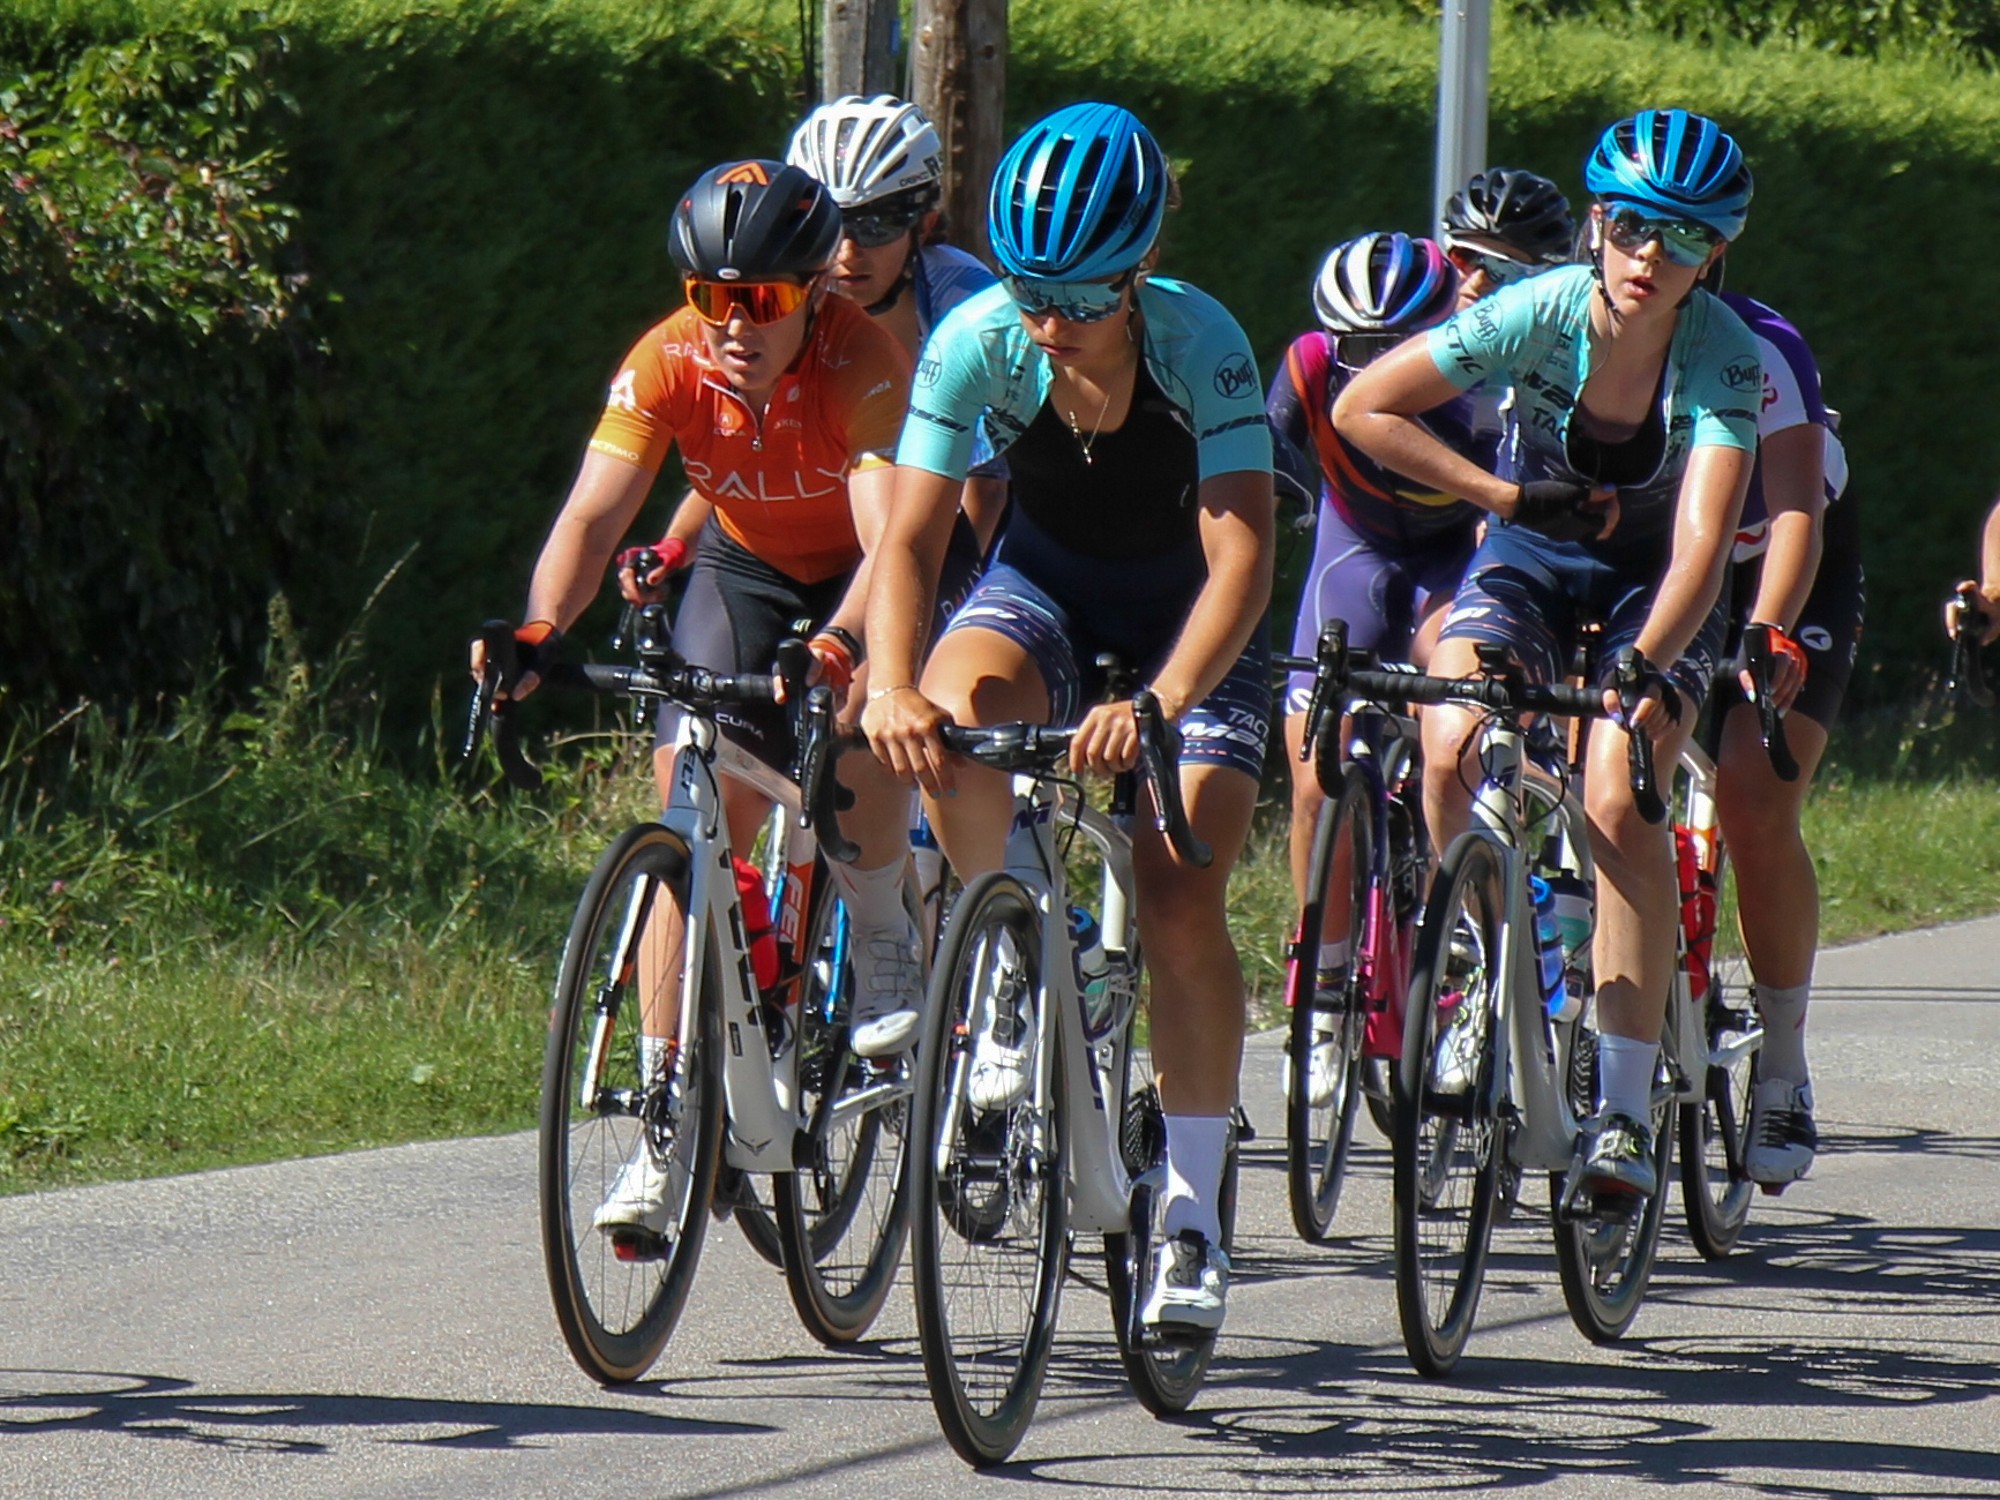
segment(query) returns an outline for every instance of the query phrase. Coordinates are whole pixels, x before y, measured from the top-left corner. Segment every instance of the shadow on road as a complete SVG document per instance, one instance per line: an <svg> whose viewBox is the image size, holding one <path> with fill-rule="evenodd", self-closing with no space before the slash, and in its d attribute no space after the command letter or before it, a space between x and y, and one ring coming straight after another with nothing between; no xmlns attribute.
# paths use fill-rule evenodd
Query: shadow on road
<svg viewBox="0 0 2000 1500"><path fill-rule="evenodd" d="M352 1395L217 1392L174 1377L128 1373L0 1369L0 1434L61 1430L114 1433L248 1452L309 1455L329 1452L334 1444L316 1431L373 1429L383 1442L504 1450L559 1437L648 1436L762 1436L778 1430L755 1422L698 1420L619 1408Z"/></svg>

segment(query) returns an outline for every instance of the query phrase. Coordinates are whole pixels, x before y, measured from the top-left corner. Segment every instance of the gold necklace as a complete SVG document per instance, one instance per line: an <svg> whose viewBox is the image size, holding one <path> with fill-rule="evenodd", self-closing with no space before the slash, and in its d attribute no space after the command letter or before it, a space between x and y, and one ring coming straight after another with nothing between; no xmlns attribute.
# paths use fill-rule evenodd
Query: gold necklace
<svg viewBox="0 0 2000 1500"><path fill-rule="evenodd" d="M1088 438L1084 436L1073 408L1063 413L1078 444L1087 467L1093 464L1093 447L1101 432L1103 422L1107 414L1111 391L1107 384L1100 407L1099 414Z"/></svg>

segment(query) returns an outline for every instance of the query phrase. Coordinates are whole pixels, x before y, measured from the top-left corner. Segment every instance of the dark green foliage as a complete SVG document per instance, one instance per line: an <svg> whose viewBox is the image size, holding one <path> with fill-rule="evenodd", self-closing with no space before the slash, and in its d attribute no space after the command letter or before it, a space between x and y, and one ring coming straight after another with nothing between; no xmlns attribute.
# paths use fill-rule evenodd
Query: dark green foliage
<svg viewBox="0 0 2000 1500"><path fill-rule="evenodd" d="M18 75L0 91L0 639L0 683L47 699L183 688L212 653L239 662L258 648L271 587L315 533L312 478L318 453L312 392L316 353L288 243L296 214L277 195L278 158L265 148L284 102L268 83L272 39L237 46L212 33L186 32L85 49L62 69Z"/></svg>
<svg viewBox="0 0 2000 1500"><path fill-rule="evenodd" d="M1760 43L1782 41L1841 54L1871 57L1894 51L1926 52L1991 65L2000 47L2000 4L1993 0L1509 0L1513 9L1526 18L1583 19L1657 31L1682 41L1708 42L1728 38Z"/></svg>

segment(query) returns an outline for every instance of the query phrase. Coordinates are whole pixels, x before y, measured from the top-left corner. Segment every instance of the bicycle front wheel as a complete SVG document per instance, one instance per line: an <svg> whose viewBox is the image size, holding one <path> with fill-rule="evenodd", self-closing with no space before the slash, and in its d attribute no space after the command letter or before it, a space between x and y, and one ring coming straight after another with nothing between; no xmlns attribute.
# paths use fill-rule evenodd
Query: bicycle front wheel
<svg viewBox="0 0 2000 1500"><path fill-rule="evenodd" d="M1759 1027L1746 960L1739 954L1712 958L1706 977L1706 995L1700 1006L1708 1059L1701 1100L1679 1106L1680 1175L1684 1211L1691 1239L1704 1259L1721 1259L1731 1253L1746 1223L1755 1191L1747 1171L1751 1098L1757 1079L1757 1053L1749 1043Z"/></svg>
<svg viewBox="0 0 2000 1500"><path fill-rule="evenodd" d="M800 1100L809 1124L810 1156L796 1171L772 1178L788 1288L806 1329L827 1346L852 1343L872 1325L891 1289L907 1232L903 1163L910 1094L908 1057L886 1059L879 1066L854 1057L847 1046L851 995L845 912L822 879L809 928L796 1017Z"/></svg>
<svg viewBox="0 0 2000 1500"><path fill-rule="evenodd" d="M712 960L698 985L695 1017L673 1021L678 1043L641 1049L641 1022L647 1012L672 1017L681 997L689 870L685 844L666 829L650 823L630 829L607 850L587 883L569 933L559 971L543 1076L539 1144L539 1201L545 1264L558 1324L571 1353L586 1373L605 1384L636 1380L657 1360L682 1312L698 1261L721 1151L723 1108L720 1073L718 987ZM659 1052L649 1075L642 1062L648 1050Z"/></svg>
<svg viewBox="0 0 2000 1500"><path fill-rule="evenodd" d="M929 1392L944 1434L961 1457L978 1467L1002 1461L1015 1449L1033 1415L1052 1345L1067 1257L1067 1197L1062 1171L1067 1136L1061 1109L1060 1026L1045 1013L1040 915L1026 888L1000 871L974 879L953 908L933 974L918 1055L907 1167L919 1340ZM975 1053L988 1050L980 1089L973 1088Z"/></svg>
<svg viewBox="0 0 2000 1500"><path fill-rule="evenodd" d="M1500 858L1491 840L1473 833L1455 841L1440 869L1419 939L1392 1110L1395 1268L1398 1311L1407 1353L1420 1374L1437 1379L1454 1369L1471 1329L1483 1281L1506 1143L1497 1105L1504 1080L1497 1076L1501 986L1506 982L1500 960L1505 908Z"/></svg>
<svg viewBox="0 0 2000 1500"><path fill-rule="evenodd" d="M1316 827L1308 871L1308 883L1289 975L1290 1018L1286 1070L1287 1170L1291 1211L1296 1230L1310 1244L1326 1240L1340 1197L1361 1087L1361 1052L1365 1024L1364 975L1368 950L1368 917L1374 866L1373 791L1365 773L1349 765L1338 798L1323 804ZM1352 955L1341 983L1321 989L1316 957L1329 918L1343 919ZM1342 850L1349 854L1347 879L1335 881Z"/></svg>
<svg viewBox="0 0 2000 1500"><path fill-rule="evenodd" d="M1564 1210L1564 1174L1551 1174L1553 1228L1558 1269L1566 1304L1576 1327L1595 1344L1619 1339L1635 1318L1649 1282L1663 1222L1673 1139L1667 1088L1656 1083L1651 1121L1654 1143L1654 1166L1659 1189L1634 1212L1602 1212L1586 1199ZM1569 1072L1578 1103L1594 1106L1597 1092L1595 1035L1579 1025L1573 1045L1576 1049Z"/></svg>

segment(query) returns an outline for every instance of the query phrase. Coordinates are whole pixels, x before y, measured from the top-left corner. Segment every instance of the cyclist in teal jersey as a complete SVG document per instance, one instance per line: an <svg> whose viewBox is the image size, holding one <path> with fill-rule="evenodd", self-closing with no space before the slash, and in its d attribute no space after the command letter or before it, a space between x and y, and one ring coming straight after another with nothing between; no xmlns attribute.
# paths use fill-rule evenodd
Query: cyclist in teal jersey
<svg viewBox="0 0 2000 1500"><path fill-rule="evenodd" d="M1228 1283L1219 1201L1241 1056L1245 991L1224 903L1228 875L1248 834L1272 707L1263 626L1273 567L1272 449L1255 363L1243 332L1221 305L1189 285L1150 275L1153 245L1171 194L1164 154L1142 124L1117 106L1080 103L1032 125L1001 161L990 196L990 235L1003 284L964 303L942 322L921 356L868 616L876 677L862 723L887 766L920 784L953 867L967 877L1002 865L1011 804L1007 777L948 763L937 732L941 723L986 724L1020 719L1079 724L1071 759L1078 771L1119 772L1138 763L1138 727L1130 697L1100 703L1096 653L1117 652L1180 728L1182 786L1193 830L1215 850L1209 869L1181 866L1148 819L1133 831L1139 926L1152 987L1152 1052L1167 1117L1165 1228L1142 1317L1201 1331L1220 1326ZM994 559L918 676L923 630L956 495L980 422L1011 465L1011 514ZM996 1034L976 1042L968 1096L1003 1103L1025 1086L1025 1060Z"/></svg>
<svg viewBox="0 0 2000 1500"><path fill-rule="evenodd" d="M1627 735L1649 735L1662 765L1676 756L1714 671L1724 623L1718 600L1756 449L1757 345L1741 320L1698 284L1742 229L1752 181L1736 143L1712 121L1680 110L1647 111L1607 128L1585 166L1594 199L1587 225L1588 262L1503 289L1377 362L1348 386L1333 411L1337 428L1379 461L1481 505L1496 517L1450 613L1430 670L1440 675L1472 675L1478 642L1502 643L1534 678L1555 679L1566 669L1579 612L1602 615L1608 657L1635 665L1646 689L1627 721L1594 724L1587 751L1586 795L1599 880L1596 960L1600 1105L1586 1144L1584 1185L1594 1193L1648 1196L1657 1191L1649 1118L1658 1042L1675 961L1676 877L1668 834L1639 817L1626 772ZM1426 816L1439 849L1468 825L1476 715L1448 708L1424 715ZM1450 451L1413 419L1455 391L1497 378L1516 392L1496 474Z"/></svg>

